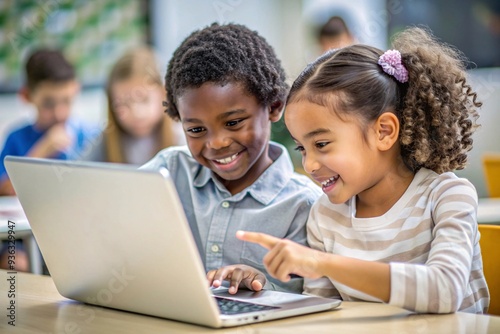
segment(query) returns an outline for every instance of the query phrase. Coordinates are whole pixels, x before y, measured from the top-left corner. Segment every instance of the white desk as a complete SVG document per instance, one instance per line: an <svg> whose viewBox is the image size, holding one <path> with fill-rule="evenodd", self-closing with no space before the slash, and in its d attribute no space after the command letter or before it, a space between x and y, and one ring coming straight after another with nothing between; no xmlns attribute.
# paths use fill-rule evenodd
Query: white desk
<svg viewBox="0 0 500 334"><path fill-rule="evenodd" d="M495 224L500 225L500 198L480 198L479 203L477 216L477 220L479 224Z"/></svg>
<svg viewBox="0 0 500 334"><path fill-rule="evenodd" d="M402 309L384 304L363 302L344 302L339 309L320 313L226 329L213 329L149 316L93 306L71 301L58 294L51 277L18 272L15 276L16 283L15 318L16 328L8 325L9 318L5 317L8 300L6 293L0 297L0 307L4 310L0 322L0 331L16 333L16 330L23 333L168 333L219 333L250 334L331 333L380 333L384 334L399 333L500 333L500 317L458 312L454 314L415 314ZM7 292L9 282L5 279L13 276L6 271L0 270L0 291ZM188 285L180 288L189 289Z"/></svg>
<svg viewBox="0 0 500 334"><path fill-rule="evenodd" d="M43 270L42 267L42 257L37 244L33 235L29 224L21 205L16 196L0 196L0 240L8 240L9 230L14 232L13 236L14 236L16 240L23 239L27 252L28 250L31 271L36 274L41 274Z"/></svg>

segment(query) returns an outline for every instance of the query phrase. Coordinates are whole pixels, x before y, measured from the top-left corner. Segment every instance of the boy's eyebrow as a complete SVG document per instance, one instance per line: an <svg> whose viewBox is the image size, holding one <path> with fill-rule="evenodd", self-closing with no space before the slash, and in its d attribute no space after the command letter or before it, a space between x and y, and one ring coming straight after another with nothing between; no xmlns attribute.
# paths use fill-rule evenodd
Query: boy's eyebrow
<svg viewBox="0 0 500 334"><path fill-rule="evenodd" d="M232 116L245 113L245 110L243 109L234 109L236 110L231 110L223 113L217 116L218 121L219 120L222 120Z"/></svg>
<svg viewBox="0 0 500 334"><path fill-rule="evenodd" d="M247 112L243 109L237 109L235 110L231 110L218 115L217 118L217 120L222 120L232 116L241 114L245 114ZM186 118L181 121L184 123L199 123L203 122L199 119L195 118Z"/></svg>

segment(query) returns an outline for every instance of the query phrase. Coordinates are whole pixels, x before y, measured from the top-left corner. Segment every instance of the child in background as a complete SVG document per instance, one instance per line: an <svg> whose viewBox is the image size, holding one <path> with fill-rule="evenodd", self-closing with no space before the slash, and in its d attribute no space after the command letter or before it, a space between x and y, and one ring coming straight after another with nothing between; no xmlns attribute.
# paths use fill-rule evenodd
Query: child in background
<svg viewBox="0 0 500 334"><path fill-rule="evenodd" d="M8 155L70 160L79 158L85 148L99 132L97 128L85 125L78 121L70 119L71 106L74 99L79 92L80 87L75 77L74 67L68 62L60 51L56 50L41 49L33 53L29 58L26 64L26 84L21 89L19 95L26 101L33 104L37 111L37 115L34 124L28 124L11 132L7 137L2 151L0 155L0 195L14 195L15 193L5 169L3 159Z"/></svg>
<svg viewBox="0 0 500 334"><path fill-rule="evenodd" d="M288 238L302 245L306 242L305 223L312 204L321 194L320 189L308 177L294 173L290 157L285 147L270 141L271 123L280 119L288 90L284 71L271 46L258 34L241 25L232 24L224 25L213 24L204 29L194 32L186 38L174 53L169 63L166 76L167 112L172 118L180 121L186 135L187 147L171 147L162 151L142 168L158 170L164 168L168 169L176 186L202 260L207 271L230 265L236 265L240 268L256 267L251 277L240 276L243 272L237 268L232 277L245 283L251 281L255 289L266 288L287 291L302 292L303 278L294 278L287 282L281 282L270 277L265 278L266 272L261 260L266 253L262 247L242 242L234 236L239 229L264 232L279 238Z"/></svg>
<svg viewBox="0 0 500 334"><path fill-rule="evenodd" d="M317 36L319 45L322 53L323 53L331 49L335 49L351 45L355 43L355 38L350 31L347 26L345 22L341 17L337 16L332 16L319 30Z"/></svg>
<svg viewBox="0 0 500 334"><path fill-rule="evenodd" d="M291 273L305 276L305 293L327 296L339 296L344 300L379 301L421 313L446 313L460 311L475 313L486 313L489 303L489 294L483 271L476 216L478 199L475 189L469 180L458 178L452 171L466 166L467 152L472 148L472 135L476 127L477 108L481 106L467 81L461 55L455 50L436 41L430 33L420 28L409 28L398 35L394 41L395 50L383 51L370 46L356 45L326 53L305 69L293 85L287 101L285 121L303 156L304 169L321 184L324 194L313 207L307 225L309 249L292 242L261 234L239 231L238 236L243 240L259 243L270 250L263 261L272 277L287 281Z"/></svg>
<svg viewBox="0 0 500 334"><path fill-rule="evenodd" d="M84 156L85 160L127 163L141 165L149 160L160 150L167 147L184 143L182 130L178 124L173 122L164 112L162 104L165 94L163 83L156 57L152 49L144 47L132 50L124 55L116 62L111 71L108 80L106 90L108 101L108 119L107 126L99 142Z"/></svg>

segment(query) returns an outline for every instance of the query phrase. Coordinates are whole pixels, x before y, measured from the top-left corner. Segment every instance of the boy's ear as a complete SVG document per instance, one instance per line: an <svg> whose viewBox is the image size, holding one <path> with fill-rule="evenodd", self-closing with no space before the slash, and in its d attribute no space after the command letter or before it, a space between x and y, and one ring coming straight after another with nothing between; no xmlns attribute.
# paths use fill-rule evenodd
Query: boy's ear
<svg viewBox="0 0 500 334"><path fill-rule="evenodd" d="M18 94L23 101L27 102L31 102L30 93L30 91L28 87L26 86L22 86L19 90Z"/></svg>
<svg viewBox="0 0 500 334"><path fill-rule="evenodd" d="M375 124L375 129L377 137L377 147L382 151L387 151L398 141L400 124L398 118L394 113L390 112L383 112L378 118Z"/></svg>
<svg viewBox="0 0 500 334"><path fill-rule="evenodd" d="M275 122L279 121L282 116L283 112L283 108L284 104L283 102L278 100L272 103L269 108L269 118L271 122Z"/></svg>

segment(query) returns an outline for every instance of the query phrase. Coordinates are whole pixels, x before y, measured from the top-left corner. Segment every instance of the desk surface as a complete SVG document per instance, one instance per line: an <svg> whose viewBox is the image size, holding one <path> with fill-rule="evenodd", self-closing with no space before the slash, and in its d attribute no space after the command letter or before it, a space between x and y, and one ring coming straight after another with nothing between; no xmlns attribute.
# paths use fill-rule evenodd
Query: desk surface
<svg viewBox="0 0 500 334"><path fill-rule="evenodd" d="M344 302L339 309L326 312L226 329L213 329L137 314L87 305L69 300L59 295L50 277L25 273L15 273L15 329L9 325L6 310L11 300L8 295L10 274L6 271L0 270L0 307L2 311L0 329L20 330L24 333L83 333L106 332L133 333L143 332L152 333L204 333L208 332L227 333L300 333L304 332L317 333L367 332L380 333L500 333L500 317L462 313L439 315L416 315L402 309L383 304L360 302Z"/></svg>

